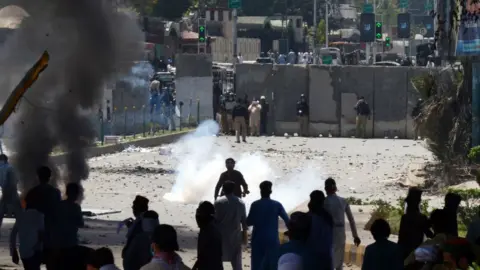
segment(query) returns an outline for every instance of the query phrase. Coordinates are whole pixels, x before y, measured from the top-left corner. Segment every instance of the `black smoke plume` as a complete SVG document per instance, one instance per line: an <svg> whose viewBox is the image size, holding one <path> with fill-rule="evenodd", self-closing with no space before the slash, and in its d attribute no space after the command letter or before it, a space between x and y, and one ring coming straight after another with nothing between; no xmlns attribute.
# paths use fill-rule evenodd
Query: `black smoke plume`
<svg viewBox="0 0 480 270"><path fill-rule="evenodd" d="M52 151L58 147L68 153L65 161L64 174L58 180L65 182L80 182L89 176L86 148L91 145L97 135L93 125L99 123L91 120L102 101L105 84L113 79L118 75L127 73L134 61L140 60L143 53L142 43L144 39L134 15L118 11L109 1L93 0L26 0L25 9L29 16L22 21L19 27L7 39L0 51L0 84L1 98L6 97L11 88L40 55L46 49L50 55L49 65L32 88L28 90L18 109L6 130L11 139L6 140L7 148L14 154L14 165L19 174L20 189L27 190L38 182L35 173L38 166L51 164L49 157Z"/></svg>

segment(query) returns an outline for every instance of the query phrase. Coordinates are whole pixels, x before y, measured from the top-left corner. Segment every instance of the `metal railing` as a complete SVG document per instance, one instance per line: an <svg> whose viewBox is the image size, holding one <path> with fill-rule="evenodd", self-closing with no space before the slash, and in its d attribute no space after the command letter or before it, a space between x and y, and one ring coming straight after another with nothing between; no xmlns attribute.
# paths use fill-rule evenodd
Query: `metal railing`
<svg viewBox="0 0 480 270"><path fill-rule="evenodd" d="M139 106L132 106L114 107L109 118L108 114L105 120L102 114L93 119L98 142L103 145L105 142L105 137L110 136L123 137L123 139L133 139L152 136L158 136L189 128L196 127L200 121L200 100L195 101L191 100L188 104L179 104L178 106L173 104L164 104L160 106L155 105L151 106L147 104Z"/></svg>

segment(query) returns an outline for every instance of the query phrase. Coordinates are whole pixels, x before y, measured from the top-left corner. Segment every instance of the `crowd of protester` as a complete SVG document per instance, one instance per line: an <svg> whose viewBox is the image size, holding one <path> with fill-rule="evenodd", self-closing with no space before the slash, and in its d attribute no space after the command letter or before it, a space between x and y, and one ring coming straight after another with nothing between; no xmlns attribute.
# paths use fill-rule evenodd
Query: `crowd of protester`
<svg viewBox="0 0 480 270"><path fill-rule="evenodd" d="M215 192L214 204L205 200L199 204L195 216L199 229L197 248L197 259L192 268L186 266L177 252L180 248L175 228L167 224L160 224L159 215L149 208L149 199L137 195L132 205L133 217L122 222L128 229L122 253L122 262L124 270L168 270L173 269L222 270L224 261L231 263L233 270L243 269L242 250L248 246L248 227L253 227L250 244L252 270L302 270L343 269L346 237L345 228L345 216L347 216L353 236L353 241L357 246L361 243L350 207L346 200L338 195L335 180L329 177L325 182L325 193L319 190L311 191L307 213L297 211L288 216L281 203L270 198L273 191L273 182L263 181L260 185L260 198L252 203L248 213L242 197L250 193L241 173L234 169L235 163L233 159L226 159L227 171L221 176ZM85 269L112 270L117 269L112 251L105 247L97 249L81 246L78 240L78 229L84 226L81 207L77 202L82 191L78 184L71 183L66 186L66 198L62 201L60 190L49 184L52 172L48 167L40 167L37 171L39 184L26 193L23 207L15 208L16 221L10 236L10 248L12 260L16 265L22 261L24 269L38 270L43 263L47 269ZM401 219L398 243L388 240L391 230L388 222L383 219L374 220L370 230L375 242L366 247L362 266L363 270L408 269L466 269L478 256L475 248L480 242L480 225L477 220L470 225L466 238L458 238L457 213L462 198L452 192L445 196L445 208L434 210L428 218L420 210L422 191L412 187L407 194L405 213ZM289 242L281 244L279 240L279 217L286 224ZM11 170L2 168L0 180L3 188L13 181ZM5 201L2 197L2 207L20 202L16 200ZM3 164L8 168L8 158L0 155L0 159L7 162ZM17 236L20 244L17 249Z"/></svg>

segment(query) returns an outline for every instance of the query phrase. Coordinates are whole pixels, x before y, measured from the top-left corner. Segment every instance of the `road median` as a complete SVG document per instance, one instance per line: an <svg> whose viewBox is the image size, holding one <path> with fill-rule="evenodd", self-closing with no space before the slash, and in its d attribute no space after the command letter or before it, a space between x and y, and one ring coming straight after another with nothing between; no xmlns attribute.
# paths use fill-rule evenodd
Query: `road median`
<svg viewBox="0 0 480 270"><path fill-rule="evenodd" d="M116 144L111 144L99 146L90 147L87 151L88 158L98 157L99 156L117 153L122 151L131 146L144 148L160 146L160 145L173 143L179 139L186 134L187 134L193 130L191 129L181 131L177 132L168 134L164 134L157 136L148 137L131 140L125 142L121 142ZM52 161L57 164L64 164L68 153L59 153L51 157Z"/></svg>

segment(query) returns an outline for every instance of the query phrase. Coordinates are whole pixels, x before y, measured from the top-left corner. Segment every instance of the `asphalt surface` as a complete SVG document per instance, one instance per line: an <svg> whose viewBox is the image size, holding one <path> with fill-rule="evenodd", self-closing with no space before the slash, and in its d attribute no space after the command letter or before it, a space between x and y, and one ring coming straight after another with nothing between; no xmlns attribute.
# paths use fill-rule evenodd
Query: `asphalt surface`
<svg viewBox="0 0 480 270"><path fill-rule="evenodd" d="M181 148L175 147L168 147L145 149L128 149L121 153L90 159L91 173L89 179L84 182L85 198L81 206L85 209L99 209L120 211L119 213L97 216L87 221L88 228L81 230L82 243L94 246L110 246L115 252L117 263L121 267L120 253L126 230L116 233L118 222L131 216L131 203L136 195L143 195L150 199L150 208L158 212L161 223L168 223L177 227L181 250L180 254L188 266L193 266L196 253L196 239L198 231L194 217L197 202L203 199L213 199L213 186L219 177L217 173L222 170L224 158L231 156L238 160L240 169L244 174L252 192L246 199L247 204L258 198L258 184L269 176L274 183L274 197L284 204L285 208L290 211L307 200L310 192L314 189L323 189L323 181L328 175L336 179L340 194L345 197L352 196L363 199L380 199L394 201L405 194L405 190L394 183L406 176L409 164L426 162L432 158L421 142L407 140L323 138L271 137L249 138L247 144L236 144L233 137L212 137L204 141L183 143ZM8 235L13 220L6 220L1 232L0 245L0 268L11 265L7 247ZM176 169L189 170L189 173L180 177L184 184L177 184L177 189L169 198L190 202L186 203L165 200L164 195L172 191L172 186L178 178L175 173ZM186 157L179 153L193 153L197 156L189 161L197 161L208 168L198 168L192 163L179 162L178 158ZM248 250L244 254L244 269L249 269L250 260ZM177 190L185 186L189 186L188 190Z"/></svg>

